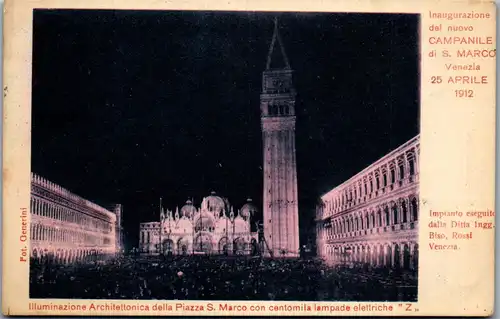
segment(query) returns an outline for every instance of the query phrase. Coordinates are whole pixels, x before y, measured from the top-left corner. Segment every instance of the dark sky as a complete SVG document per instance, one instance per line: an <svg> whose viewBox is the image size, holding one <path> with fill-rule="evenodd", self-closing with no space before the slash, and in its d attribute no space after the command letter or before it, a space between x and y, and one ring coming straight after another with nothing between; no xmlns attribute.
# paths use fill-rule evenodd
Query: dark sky
<svg viewBox="0 0 500 319"><path fill-rule="evenodd" d="M165 207L173 209L192 196L197 204L213 190L229 199L236 209L241 207L249 195L260 207L262 202L262 160L259 100L261 80L272 35L274 13L115 11L36 10L34 15L32 118L32 170L83 197L101 204L122 203L128 244L137 245L139 222L158 220L159 198L163 196ZM419 17L415 15L282 13L279 17L281 34L294 75L296 91L298 184L301 227L315 232L311 223L317 198L415 135L419 133L419 56L418 39Z"/></svg>

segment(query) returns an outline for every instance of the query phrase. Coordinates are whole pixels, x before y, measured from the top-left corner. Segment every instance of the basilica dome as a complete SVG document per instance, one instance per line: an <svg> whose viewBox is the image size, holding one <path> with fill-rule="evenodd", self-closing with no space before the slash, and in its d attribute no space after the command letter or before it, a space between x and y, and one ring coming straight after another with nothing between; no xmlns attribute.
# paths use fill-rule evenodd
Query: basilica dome
<svg viewBox="0 0 500 319"><path fill-rule="evenodd" d="M205 209L209 211L219 212L226 209L226 205L225 201L221 198L222 197L217 196L215 192L213 191L212 191L210 196L208 196L203 200Z"/></svg>
<svg viewBox="0 0 500 319"><path fill-rule="evenodd" d="M240 216L244 218L245 220L256 215L257 209L255 205L253 204L251 198L247 199L247 203L245 203L242 207L240 211Z"/></svg>
<svg viewBox="0 0 500 319"><path fill-rule="evenodd" d="M195 210L196 210L191 201L192 200L187 200L185 205L181 208L181 216L184 216L188 218L191 218L195 212Z"/></svg>

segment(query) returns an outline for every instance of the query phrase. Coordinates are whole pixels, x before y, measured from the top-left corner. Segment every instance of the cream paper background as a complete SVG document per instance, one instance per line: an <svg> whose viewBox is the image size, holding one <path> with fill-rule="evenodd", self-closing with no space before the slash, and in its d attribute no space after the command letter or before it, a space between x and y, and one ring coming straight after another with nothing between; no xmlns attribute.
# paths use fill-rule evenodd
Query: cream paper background
<svg viewBox="0 0 500 319"><path fill-rule="evenodd" d="M494 297L494 231L475 231L473 240L461 242L461 249L456 251L430 251L428 235L429 210L442 211L494 210L495 142L495 58L428 58L430 49L445 49L445 46L432 46L428 43L430 24L455 25L473 25L474 32L440 32L439 36L491 36L496 41L496 10L494 2L468 1L407 1L361 0L330 1L310 0L306 1L268 0L216 0L194 1L166 0L162 1L100 0L81 1L59 0L7 0L5 4L4 29L4 67L3 210L3 313L13 315L57 314L62 315L224 315L436 315L487 315L493 313ZM57 8L219 10L342 12L364 12L421 13L421 125L419 255L419 291L418 302L412 305L410 312L396 302L390 303L396 311L386 312L273 312L269 311L224 313L219 311L203 312L170 311L166 312L145 311L121 312L28 312L29 263L19 263L20 249L24 244L19 241L21 228L20 207L29 208L30 196L31 65L32 8ZM441 76L445 79L450 75L488 75L489 85L474 85L430 84L430 76ZM136 305L172 304L176 302L148 301L44 300L33 300L46 304L125 304ZM429 19L429 10L436 12L488 12L492 17L487 20L464 19L450 20ZM481 71L447 71L444 63L475 63L481 64ZM455 98L454 89L473 88L476 96L470 99ZM230 305L257 304L264 306L295 303L289 302L226 302ZM496 42L490 47L470 45L446 46L452 52L456 49L496 48ZM361 304L357 302L342 303L320 303L324 305L344 304L352 306ZM209 302L187 301L183 304L205 305ZM217 309L219 302L212 302ZM295 304L314 304L299 302Z"/></svg>

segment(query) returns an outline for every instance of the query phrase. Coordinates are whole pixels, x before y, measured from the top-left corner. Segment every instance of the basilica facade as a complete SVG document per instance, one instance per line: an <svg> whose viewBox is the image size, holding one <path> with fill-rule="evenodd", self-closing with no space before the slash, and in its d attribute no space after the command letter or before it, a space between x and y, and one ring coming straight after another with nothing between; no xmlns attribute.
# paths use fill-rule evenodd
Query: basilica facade
<svg viewBox="0 0 500 319"><path fill-rule="evenodd" d="M420 151L419 136L416 136L343 183L322 196L316 210L316 222L317 254L324 259L333 263L367 263L373 266L410 269L418 269L419 181L419 157Z"/></svg>
<svg viewBox="0 0 500 319"><path fill-rule="evenodd" d="M103 207L72 193L66 189L44 178L32 173L31 178L30 232L30 245L31 258L39 260L49 260L60 263L68 263L85 260L102 258L106 256L114 256L122 250L121 221L122 206L117 204L108 209Z"/></svg>
<svg viewBox="0 0 500 319"><path fill-rule="evenodd" d="M190 199L179 209L164 211L162 206L158 221L140 223L139 249L142 255L218 255L245 255L258 254L260 250L257 231L252 231L253 219L257 210L250 199L239 210L235 211L227 199L219 196L214 192L203 199L200 206L196 207Z"/></svg>

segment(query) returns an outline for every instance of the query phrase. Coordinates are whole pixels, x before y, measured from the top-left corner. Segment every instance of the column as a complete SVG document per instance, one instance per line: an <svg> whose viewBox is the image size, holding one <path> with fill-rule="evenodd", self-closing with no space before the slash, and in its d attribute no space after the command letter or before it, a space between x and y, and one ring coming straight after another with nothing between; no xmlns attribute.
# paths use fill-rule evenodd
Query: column
<svg viewBox="0 0 500 319"><path fill-rule="evenodd" d="M390 216L391 225L395 225L395 215L397 214L394 214L394 207L396 207L397 210L397 204L396 202L394 205L391 203L389 208ZM396 206L394 206L395 204Z"/></svg>
<svg viewBox="0 0 500 319"><path fill-rule="evenodd" d="M382 247L382 253L383 255L382 260L383 266L387 265L387 254L388 250L387 245L386 246L383 242Z"/></svg>
<svg viewBox="0 0 500 319"><path fill-rule="evenodd" d="M381 255L382 253L380 244L378 243L379 242L375 243L376 250L375 261L375 266L379 267L380 266Z"/></svg>
<svg viewBox="0 0 500 319"><path fill-rule="evenodd" d="M415 173L418 174L419 172L419 154L420 148L419 150L419 145L417 145L414 150L414 159Z"/></svg>
<svg viewBox="0 0 500 319"><path fill-rule="evenodd" d="M394 184L396 184L398 180L398 170L395 168L398 167L394 164L394 160L391 160L389 163L389 168L394 168ZM391 183L393 186L392 181L392 176L391 177ZM392 175L392 172L391 174Z"/></svg>
<svg viewBox="0 0 500 319"><path fill-rule="evenodd" d="M414 247L413 243L410 242L409 245L409 267L410 269L414 269L415 268L414 261Z"/></svg>
<svg viewBox="0 0 500 319"><path fill-rule="evenodd" d="M362 201L362 198L368 195L368 190L366 184L366 178L364 175L360 180L360 185L362 190L362 194L361 199Z"/></svg>
<svg viewBox="0 0 500 319"><path fill-rule="evenodd" d="M382 187L385 189L389 184L389 168L387 163L385 163L382 167L382 173L381 177L382 181ZM385 171L385 175L384 173Z"/></svg>
<svg viewBox="0 0 500 319"><path fill-rule="evenodd" d="M399 212L398 210L399 221L398 219L399 224L402 224L403 222L403 218L404 212L403 207L406 203L405 202L405 198L401 198L403 199L399 199Z"/></svg>
<svg viewBox="0 0 500 319"><path fill-rule="evenodd" d="M406 177L405 179L407 183L409 182L410 170L410 166L409 161L408 154L406 151L404 154L404 161L405 177Z"/></svg>
<svg viewBox="0 0 500 319"><path fill-rule="evenodd" d="M391 243L392 248L391 253L391 260L390 264L391 268L394 268L395 266L395 261L396 257L395 259L396 251L396 245L393 243Z"/></svg>
<svg viewBox="0 0 500 319"><path fill-rule="evenodd" d="M406 206L406 221L408 224L411 220L411 214L410 209L411 205L410 201L408 197L406 197L405 199L404 197L404 201Z"/></svg>
<svg viewBox="0 0 500 319"><path fill-rule="evenodd" d="M396 158L393 159L393 163L395 170L395 182L398 186L401 178L401 174L400 173L398 159Z"/></svg>
<svg viewBox="0 0 500 319"><path fill-rule="evenodd" d="M399 199L398 200L398 205L397 203L398 211L397 213L398 217L398 224L401 224L403 220L402 218L403 214L403 200Z"/></svg>
<svg viewBox="0 0 500 319"><path fill-rule="evenodd" d="M377 266L378 256L378 247L376 243L372 246L372 263L371 261L372 266Z"/></svg>
<svg viewBox="0 0 500 319"><path fill-rule="evenodd" d="M413 249L412 254L412 262L414 265L414 269L418 269L418 264L419 254L418 247L419 249L418 243L415 242L413 243L412 244Z"/></svg>
<svg viewBox="0 0 500 319"><path fill-rule="evenodd" d="M371 248L371 261L370 263L372 266L376 266L377 260L378 246L377 248L376 244L373 244Z"/></svg>
<svg viewBox="0 0 500 319"><path fill-rule="evenodd" d="M384 187L384 170L385 166L383 165L382 164L379 168L379 183L381 184L379 184L381 191Z"/></svg>
<svg viewBox="0 0 500 319"><path fill-rule="evenodd" d="M404 259L405 255L404 257L405 251L405 243L403 242L401 243L400 244L400 248L399 252L400 256L400 268L403 268L404 266Z"/></svg>
<svg viewBox="0 0 500 319"><path fill-rule="evenodd" d="M401 181L403 181L407 176L406 162L406 158L405 154L403 154L401 155L401 159L402 160L398 159L397 160L399 179ZM399 161L400 162L401 160L401 167L400 169ZM403 173L401 176L401 169L403 170L402 173Z"/></svg>

